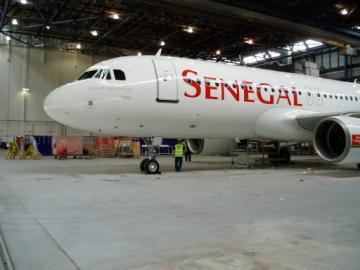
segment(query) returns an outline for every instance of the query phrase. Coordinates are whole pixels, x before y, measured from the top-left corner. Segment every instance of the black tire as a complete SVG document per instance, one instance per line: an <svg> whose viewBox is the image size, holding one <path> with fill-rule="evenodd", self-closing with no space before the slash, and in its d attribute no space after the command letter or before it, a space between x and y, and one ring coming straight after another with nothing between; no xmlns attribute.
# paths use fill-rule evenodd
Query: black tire
<svg viewBox="0 0 360 270"><path fill-rule="evenodd" d="M291 156L290 151L286 148L281 148L280 151L280 164L289 164L290 162Z"/></svg>
<svg viewBox="0 0 360 270"><path fill-rule="evenodd" d="M357 167L360 171L360 164L357 164Z"/></svg>
<svg viewBox="0 0 360 270"><path fill-rule="evenodd" d="M142 160L140 164L140 168L141 172L145 172L146 170L146 165L148 161L149 163L149 159L147 158L146 158Z"/></svg>
<svg viewBox="0 0 360 270"><path fill-rule="evenodd" d="M148 160L148 162L147 162L145 167L147 175L148 174L157 174L159 172L160 166L158 162L154 159L150 159L152 160Z"/></svg>

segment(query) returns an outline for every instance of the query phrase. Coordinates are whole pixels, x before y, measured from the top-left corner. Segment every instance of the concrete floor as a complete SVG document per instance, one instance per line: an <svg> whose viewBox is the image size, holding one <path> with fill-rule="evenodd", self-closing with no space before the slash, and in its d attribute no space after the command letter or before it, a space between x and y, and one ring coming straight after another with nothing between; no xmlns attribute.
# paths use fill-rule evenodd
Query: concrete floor
<svg viewBox="0 0 360 270"><path fill-rule="evenodd" d="M0 159L0 227L15 269L58 270L76 269L177 270L244 269L259 270L282 269L360 269L360 175L358 171L328 166L316 159L297 160L294 164L280 169L237 170L232 168L228 158L194 157L195 163L185 165L185 172L174 173L172 158L160 158L163 168L163 175L142 175L137 172L139 160L127 159L70 160L64 161L49 159L38 161L7 161Z"/></svg>

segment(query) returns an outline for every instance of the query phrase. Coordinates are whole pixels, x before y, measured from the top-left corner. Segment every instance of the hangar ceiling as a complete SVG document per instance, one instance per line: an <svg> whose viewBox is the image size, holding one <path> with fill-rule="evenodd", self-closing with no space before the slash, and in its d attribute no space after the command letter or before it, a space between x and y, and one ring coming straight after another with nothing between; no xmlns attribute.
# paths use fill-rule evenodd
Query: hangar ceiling
<svg viewBox="0 0 360 270"><path fill-rule="evenodd" d="M180 1L170 0L120 0L116 1L100 0L80 0L76 1L66 0L2 0L0 6L0 30L3 35L10 36L13 42L33 47L56 48L66 50L80 50L87 53L102 54L111 56L135 54L139 52L146 54L153 54L161 47L160 42L165 41L164 54L210 59L214 57L216 50L220 49L222 57L235 62L239 57L270 49L278 49L300 40L315 39L330 45L360 47L360 3L356 0L338 1L288 0L260 0L256 1L234 0L184 0ZM347 14L342 14L345 9Z"/></svg>

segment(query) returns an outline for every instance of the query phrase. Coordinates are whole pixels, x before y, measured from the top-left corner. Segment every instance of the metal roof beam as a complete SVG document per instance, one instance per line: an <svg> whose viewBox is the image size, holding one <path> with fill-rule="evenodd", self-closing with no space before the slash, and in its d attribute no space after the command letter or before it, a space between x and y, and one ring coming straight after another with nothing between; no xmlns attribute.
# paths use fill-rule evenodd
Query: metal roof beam
<svg viewBox="0 0 360 270"><path fill-rule="evenodd" d="M83 21L94 20L100 18L97 16L89 16L91 17L76 18L63 20L55 21L50 24L54 25L58 25L77 22ZM24 28L22 29L30 29L35 28L42 27L45 25L42 23L38 23L40 24L34 24L22 27Z"/></svg>
<svg viewBox="0 0 360 270"><path fill-rule="evenodd" d="M3 11L2 11L0 23L0 28L1 30L3 26L5 21L6 16L8 11L10 0L6 0L5 2L5 6Z"/></svg>
<svg viewBox="0 0 360 270"><path fill-rule="evenodd" d="M278 32L297 37L316 39L330 45L341 47L345 47L347 45L360 46L360 34L350 30L343 29L343 33L329 31L316 27L273 16L243 8L228 5L208 0L183 0L180 2L176 0L143 0L143 2L150 3L155 5L172 9L183 10L187 13L194 13L207 17L216 17L234 24L244 24L244 22L250 25L259 27L265 29L271 28Z"/></svg>
<svg viewBox="0 0 360 270"><path fill-rule="evenodd" d="M99 38L92 44L95 45L97 44L108 36L112 33L118 29L123 25L128 22L135 17L141 12L146 9L149 5L145 5L139 9L134 13L130 16L122 20L118 23L116 24Z"/></svg>

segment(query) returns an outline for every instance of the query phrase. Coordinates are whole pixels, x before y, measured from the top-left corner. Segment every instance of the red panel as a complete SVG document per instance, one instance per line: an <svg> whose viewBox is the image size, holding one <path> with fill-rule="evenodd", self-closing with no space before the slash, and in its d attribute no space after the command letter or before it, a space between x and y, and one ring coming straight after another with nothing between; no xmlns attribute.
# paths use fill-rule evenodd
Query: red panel
<svg viewBox="0 0 360 270"><path fill-rule="evenodd" d="M67 151L68 155L82 155L83 153L83 142L82 137L78 136L56 136L54 137L53 138L53 143L55 152L54 154L58 153L58 151L65 147Z"/></svg>
<svg viewBox="0 0 360 270"><path fill-rule="evenodd" d="M359 147L360 147L360 134L354 134L356 135L352 135L352 146Z"/></svg>

